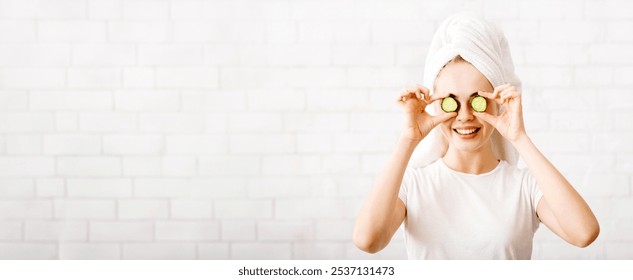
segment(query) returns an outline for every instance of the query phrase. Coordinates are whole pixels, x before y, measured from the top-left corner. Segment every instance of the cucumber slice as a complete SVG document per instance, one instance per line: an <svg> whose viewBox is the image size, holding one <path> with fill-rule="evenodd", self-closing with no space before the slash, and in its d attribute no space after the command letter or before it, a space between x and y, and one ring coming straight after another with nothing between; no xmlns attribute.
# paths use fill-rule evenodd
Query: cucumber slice
<svg viewBox="0 0 633 280"><path fill-rule="evenodd" d="M479 96L479 95L471 99L471 106L475 112L483 112L486 110L487 106L487 101L483 96Z"/></svg>
<svg viewBox="0 0 633 280"><path fill-rule="evenodd" d="M445 97L442 101L441 106L442 110L446 112L447 113L454 112L457 110L458 106L458 104L456 100L452 97Z"/></svg>

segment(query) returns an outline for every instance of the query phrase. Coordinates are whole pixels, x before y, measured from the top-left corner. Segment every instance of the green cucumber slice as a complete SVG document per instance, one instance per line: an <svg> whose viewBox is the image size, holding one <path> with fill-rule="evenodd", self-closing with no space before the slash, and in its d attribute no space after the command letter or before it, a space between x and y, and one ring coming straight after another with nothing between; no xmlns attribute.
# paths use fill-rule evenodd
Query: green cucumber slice
<svg viewBox="0 0 633 280"><path fill-rule="evenodd" d="M454 112L457 110L458 104L456 100L452 97L445 97L442 101L441 106L442 110L446 112L447 113Z"/></svg>
<svg viewBox="0 0 633 280"><path fill-rule="evenodd" d="M482 96L475 96L475 97L471 99L471 106L475 112L483 112L486 110L487 106L487 100Z"/></svg>

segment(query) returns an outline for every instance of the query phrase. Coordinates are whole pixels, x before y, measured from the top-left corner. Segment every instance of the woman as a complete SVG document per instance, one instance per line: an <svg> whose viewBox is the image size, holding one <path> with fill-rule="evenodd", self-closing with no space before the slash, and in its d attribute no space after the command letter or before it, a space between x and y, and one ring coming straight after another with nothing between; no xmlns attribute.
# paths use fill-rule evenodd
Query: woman
<svg viewBox="0 0 633 280"><path fill-rule="evenodd" d="M377 179L356 220L352 241L363 251L374 253L386 247L399 226L404 222L407 251L409 259L530 259L532 252L533 236L540 222L566 241L579 247L586 247L598 237L599 225L589 206L564 177L541 153L527 135L523 122L520 87L520 80L516 77L508 45L502 32L494 25L472 14L462 13L450 17L442 23L432 41L425 67L425 85L407 89L397 98L405 113L404 129L388 163ZM427 145L417 149L422 151L421 168L406 167L419 143ZM516 166L517 152L529 168L520 170ZM477 107L471 102L478 97ZM433 109L441 114L428 114Z"/></svg>

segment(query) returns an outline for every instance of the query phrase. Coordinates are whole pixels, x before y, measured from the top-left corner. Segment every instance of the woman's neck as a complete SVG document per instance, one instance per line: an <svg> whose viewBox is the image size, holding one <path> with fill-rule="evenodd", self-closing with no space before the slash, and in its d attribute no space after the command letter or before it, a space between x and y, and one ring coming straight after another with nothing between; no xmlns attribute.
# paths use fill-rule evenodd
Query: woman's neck
<svg viewBox="0 0 633 280"><path fill-rule="evenodd" d="M481 174L489 172L496 168L499 162L500 161L496 158L492 149L492 145L489 143L480 149L475 151L466 151L460 150L449 145L447 152L442 159L447 166L452 169L459 172L473 174Z"/></svg>

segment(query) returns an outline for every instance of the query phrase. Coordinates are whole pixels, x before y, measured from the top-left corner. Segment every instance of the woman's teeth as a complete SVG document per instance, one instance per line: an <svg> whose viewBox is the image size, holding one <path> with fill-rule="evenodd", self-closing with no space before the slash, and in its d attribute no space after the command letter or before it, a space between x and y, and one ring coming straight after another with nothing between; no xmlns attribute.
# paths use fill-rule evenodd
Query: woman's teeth
<svg viewBox="0 0 633 280"><path fill-rule="evenodd" d="M456 132L461 135L467 135L475 133L479 131L481 129L479 128L475 128L473 129L452 129Z"/></svg>

